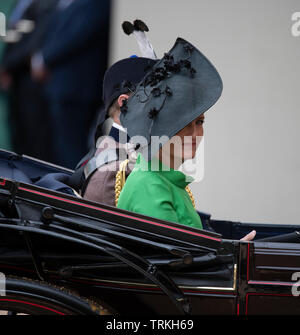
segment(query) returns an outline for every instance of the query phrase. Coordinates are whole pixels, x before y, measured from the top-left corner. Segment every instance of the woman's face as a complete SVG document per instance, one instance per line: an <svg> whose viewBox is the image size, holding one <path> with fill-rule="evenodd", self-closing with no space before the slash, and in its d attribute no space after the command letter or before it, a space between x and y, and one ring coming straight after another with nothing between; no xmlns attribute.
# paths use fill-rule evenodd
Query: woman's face
<svg viewBox="0 0 300 335"><path fill-rule="evenodd" d="M160 158L165 162L174 162L176 167L181 164L186 160L191 159L195 157L197 149L200 143L204 133L203 126L204 120L205 118L203 114L197 118L190 123L184 128L175 135L161 148L160 153Z"/></svg>
<svg viewBox="0 0 300 335"><path fill-rule="evenodd" d="M178 136L181 140L182 144L182 154L183 160L190 159L194 158L204 133L203 124L204 124L204 120L205 118L203 114L190 123L184 128L174 136ZM174 154L176 155L176 151Z"/></svg>

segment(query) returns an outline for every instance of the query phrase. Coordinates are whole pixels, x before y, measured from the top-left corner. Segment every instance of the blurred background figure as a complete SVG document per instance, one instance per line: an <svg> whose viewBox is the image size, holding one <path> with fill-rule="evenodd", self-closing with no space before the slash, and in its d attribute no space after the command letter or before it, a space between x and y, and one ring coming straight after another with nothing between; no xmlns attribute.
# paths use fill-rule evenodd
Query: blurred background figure
<svg viewBox="0 0 300 335"><path fill-rule="evenodd" d="M7 122L0 131L0 144L2 148L7 148L18 153L28 155L70 168L74 168L78 162L88 151L89 139L101 107L102 99L102 78L107 67L110 9L110 0L1 0L0 11L5 13L7 18L7 34L0 46L4 48L0 63L0 79L2 95L8 96L8 106L6 110L2 107L2 115L4 110L9 117L11 146L7 131Z"/></svg>
<svg viewBox="0 0 300 335"><path fill-rule="evenodd" d="M31 62L33 79L44 84L45 94L49 110L50 124L54 133L51 141L54 155L53 162L60 165L73 169L88 150L88 144L89 134L97 117L102 101L102 81L104 73L107 67L108 57L109 22L110 12L110 0L59 0L57 8L57 12L51 21L48 33L40 49L34 55Z"/></svg>
<svg viewBox="0 0 300 335"><path fill-rule="evenodd" d="M8 18L7 27L7 34L4 40L6 46L1 63L1 82L2 90L9 90L9 117L11 134L12 150L18 153L32 156L41 159L48 160L52 160L52 156L50 152L50 133L47 109L47 104L44 98L43 87L31 78L30 60L33 52L42 42L47 32L50 18L55 9L58 0L48 0L44 1L30 0L20 0L15 2Z"/></svg>
<svg viewBox="0 0 300 335"><path fill-rule="evenodd" d="M9 124L8 120L9 114L8 98L7 91L2 89L2 82L6 87L6 77L1 71L1 66L0 68L0 147L3 149L11 149L11 137ZM1 12L7 17L9 17L12 10L17 0L2 0L0 7ZM0 65L3 58L3 55L8 44L0 40Z"/></svg>

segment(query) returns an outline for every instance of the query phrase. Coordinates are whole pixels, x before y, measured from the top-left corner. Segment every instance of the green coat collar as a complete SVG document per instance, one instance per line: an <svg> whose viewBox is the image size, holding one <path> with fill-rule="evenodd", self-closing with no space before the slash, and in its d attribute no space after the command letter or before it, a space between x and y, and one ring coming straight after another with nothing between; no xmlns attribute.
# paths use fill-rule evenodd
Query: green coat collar
<svg viewBox="0 0 300 335"><path fill-rule="evenodd" d="M152 160L147 162L144 158L142 154L139 154L135 165L134 170L150 171L153 172L161 174L161 175L173 184L183 189L190 183L194 180L193 177L186 175L180 171L176 170L173 169L165 165L157 158L152 158Z"/></svg>

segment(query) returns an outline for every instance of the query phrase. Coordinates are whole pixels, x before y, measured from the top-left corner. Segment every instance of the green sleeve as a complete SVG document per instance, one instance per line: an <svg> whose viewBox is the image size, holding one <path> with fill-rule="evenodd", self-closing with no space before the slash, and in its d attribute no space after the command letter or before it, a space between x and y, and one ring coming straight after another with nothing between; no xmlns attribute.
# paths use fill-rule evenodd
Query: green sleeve
<svg viewBox="0 0 300 335"><path fill-rule="evenodd" d="M175 210L173 206L173 201L171 192L167 185L165 185L158 180L147 178L131 178L130 175L120 195L117 207L130 211L168 221L175 222L179 221Z"/></svg>

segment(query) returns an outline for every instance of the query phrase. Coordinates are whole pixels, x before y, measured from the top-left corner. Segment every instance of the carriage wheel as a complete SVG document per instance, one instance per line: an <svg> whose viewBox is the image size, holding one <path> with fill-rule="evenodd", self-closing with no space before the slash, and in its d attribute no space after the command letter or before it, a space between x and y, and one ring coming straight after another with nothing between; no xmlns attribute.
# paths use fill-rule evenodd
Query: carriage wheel
<svg viewBox="0 0 300 335"><path fill-rule="evenodd" d="M105 314L101 306L84 298L80 297L76 294L63 288L54 286L50 284L29 279L6 277L5 284L5 292L0 297L0 314L13 315L18 314L41 315L90 315Z"/></svg>

